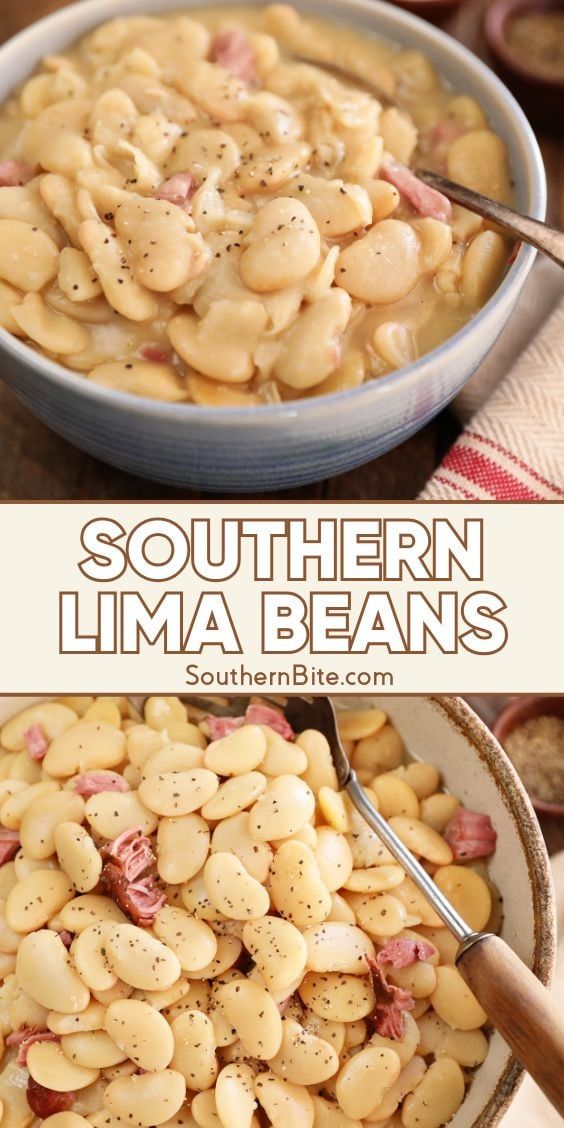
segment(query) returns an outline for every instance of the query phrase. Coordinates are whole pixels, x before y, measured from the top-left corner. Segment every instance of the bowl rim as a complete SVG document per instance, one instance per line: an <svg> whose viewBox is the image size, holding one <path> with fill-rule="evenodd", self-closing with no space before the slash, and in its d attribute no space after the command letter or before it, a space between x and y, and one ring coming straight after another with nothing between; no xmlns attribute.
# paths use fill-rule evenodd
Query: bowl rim
<svg viewBox="0 0 564 1128"><path fill-rule="evenodd" d="M564 78L550 77L520 61L510 49L506 36L506 26L511 17L525 12L564 11L562 0L494 0L486 9L484 16L484 31L490 49L506 68L522 79L533 85L556 92L564 91Z"/></svg>
<svg viewBox="0 0 564 1128"><path fill-rule="evenodd" d="M103 387L88 380L86 376L46 357L5 330L0 328L0 353L11 361L33 368L62 390L102 405L175 425L193 422L226 426L244 423L250 427L273 425L299 417L307 422L349 407L376 407L387 396L414 390L430 365L433 370L438 360L454 367L457 352L471 337L478 338L486 323L495 322L497 310L519 292L534 262L536 251L530 246L522 245L502 282L489 300L468 323L432 351L405 367L352 389L283 403L238 407L211 407L190 403L171 403ZM398 31L407 26L418 34L423 46L430 44L448 52L453 60L482 80L503 101L527 147L530 159L529 174L531 200L530 215L543 220L546 211L547 185L543 159L533 130L515 98L486 64L460 43L414 14L379 0L336 0L344 18L349 10L366 19L368 25L377 23L380 14L385 24L392 23ZM0 46L0 65L14 55L17 61L19 49L42 39L46 27L69 25L69 44L73 41L72 28L74 15L80 11L80 36L109 18L154 8L160 14L182 8L182 0L165 0L161 6L157 0L119 0L117 13L115 0L79 0L34 22ZM305 0L302 8L323 16L326 10L324 0ZM186 0L185 7L198 7L198 0ZM223 0L223 6L233 6L238 0ZM207 0L214 7L221 6L221 0ZM333 11L327 11L328 18L335 18ZM260 6L260 0L252 0L254 6ZM389 38L389 31L379 33Z"/></svg>
<svg viewBox="0 0 564 1128"><path fill-rule="evenodd" d="M459 731L472 746L497 789L515 827L526 862L533 905L534 935L532 970L545 986L550 987L553 981L557 950L556 902L550 861L542 833L529 796L510 759L492 731L465 700L458 696L442 695L431 695L431 702ZM481 1112L474 1128L494 1128L508 1109L525 1074L522 1065L511 1056L487 1105Z"/></svg>

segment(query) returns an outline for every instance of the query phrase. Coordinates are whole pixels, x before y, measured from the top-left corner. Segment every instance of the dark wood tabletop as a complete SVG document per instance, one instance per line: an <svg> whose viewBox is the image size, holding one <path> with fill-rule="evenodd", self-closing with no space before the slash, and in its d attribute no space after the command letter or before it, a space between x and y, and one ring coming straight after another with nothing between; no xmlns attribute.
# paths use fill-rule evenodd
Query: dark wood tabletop
<svg viewBox="0 0 564 1128"><path fill-rule="evenodd" d="M110 467L79 451L51 432L28 412L6 386L0 383L0 500L114 499L197 498L198 494L187 494L142 480ZM457 423L448 409L402 446L368 465L326 481L278 496L296 499L411 499L416 497L457 434ZM66 0L0 0L0 42L35 20L63 6ZM551 213L554 220L564 227L564 146L553 140L541 138L551 184ZM463 0L463 5L448 29L476 50L483 51L479 33L481 0Z"/></svg>

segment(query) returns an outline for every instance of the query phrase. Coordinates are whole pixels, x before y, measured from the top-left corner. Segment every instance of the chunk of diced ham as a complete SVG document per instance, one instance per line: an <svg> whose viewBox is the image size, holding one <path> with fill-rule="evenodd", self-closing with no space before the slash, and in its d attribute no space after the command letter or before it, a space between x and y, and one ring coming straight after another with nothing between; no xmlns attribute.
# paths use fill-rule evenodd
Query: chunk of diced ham
<svg viewBox="0 0 564 1128"><path fill-rule="evenodd" d="M390 940L385 945L377 954L376 960L379 966L389 965L394 969L399 969L407 967L418 961L423 961L429 959L435 950L433 946L422 940L397 937Z"/></svg>
<svg viewBox="0 0 564 1128"><path fill-rule="evenodd" d="M138 827L127 830L103 847L101 852L104 859L117 867L123 875L127 882L135 882L155 861L150 839L143 834L142 828Z"/></svg>
<svg viewBox="0 0 564 1128"><path fill-rule="evenodd" d="M106 890L109 895L123 911L127 913L128 903L126 899L127 895L127 891L130 883L125 876L121 868L112 861L107 861L103 868L101 876L101 881Z"/></svg>
<svg viewBox="0 0 564 1128"><path fill-rule="evenodd" d="M0 867L13 859L18 851L20 846L19 834L16 830L0 827Z"/></svg>
<svg viewBox="0 0 564 1128"><path fill-rule="evenodd" d="M194 177L190 171L184 171L175 174L161 183L154 194L155 199L162 200L185 209L189 206L190 201L196 190L196 185Z"/></svg>
<svg viewBox="0 0 564 1128"><path fill-rule="evenodd" d="M465 131L465 127L453 119L446 118L439 121L433 129L431 137L434 144L441 145L450 145L460 137Z"/></svg>
<svg viewBox="0 0 564 1128"><path fill-rule="evenodd" d="M22 186L29 182L35 175L33 168L24 161L20 160L4 160L0 162L0 187L11 187Z"/></svg>
<svg viewBox="0 0 564 1128"><path fill-rule="evenodd" d="M22 1026L18 1030L11 1033L6 1037L6 1045L19 1047L16 1061L18 1065L23 1066L27 1065L27 1054L30 1046L37 1042L59 1042L61 1036L47 1030L40 1030L35 1027Z"/></svg>
<svg viewBox="0 0 564 1128"><path fill-rule="evenodd" d="M376 960L368 959L369 970L375 995L375 1002L373 1010L369 1017L374 1032L394 1040L400 1040L404 1037L405 1027L403 1012L412 1010L415 1004L411 991L396 986L388 982Z"/></svg>
<svg viewBox="0 0 564 1128"><path fill-rule="evenodd" d="M393 184L401 194L421 216L432 218L448 223L452 218L452 207L450 201L441 193L425 184L407 167L388 157L382 163L379 174L381 178Z"/></svg>
<svg viewBox="0 0 564 1128"><path fill-rule="evenodd" d="M9 1047L21 1046L25 1039L31 1035L38 1032L39 1028L35 1027L21 1026L16 1030L11 1032L5 1038L6 1045L11 1046Z"/></svg>
<svg viewBox="0 0 564 1128"><path fill-rule="evenodd" d="M45 1087L37 1082L30 1076L28 1081L26 1093L27 1102L30 1108L38 1118L45 1119L53 1115L70 1110L76 1098L76 1092L59 1092Z"/></svg>
<svg viewBox="0 0 564 1128"><path fill-rule="evenodd" d="M67 949L70 948L72 942L74 938L74 934L67 930L61 930L58 934L61 941Z"/></svg>
<svg viewBox="0 0 564 1128"><path fill-rule="evenodd" d="M210 715L206 717L206 722L208 727L211 740L213 741L221 739L229 735L242 726L245 722L245 717L215 717Z"/></svg>
<svg viewBox="0 0 564 1128"><path fill-rule="evenodd" d="M139 354L142 359L157 363L167 363L171 357L170 351L161 346L148 344L140 348Z"/></svg>
<svg viewBox="0 0 564 1128"><path fill-rule="evenodd" d="M166 894L158 885L153 876L149 876L129 884L127 894L130 905L129 914L134 913L139 923L147 927L153 923L156 915L166 903Z"/></svg>
<svg viewBox="0 0 564 1128"><path fill-rule="evenodd" d="M459 808L445 829L444 836L446 840L451 847L455 861L465 861L490 856L496 848L497 834L488 815Z"/></svg>
<svg viewBox="0 0 564 1128"><path fill-rule="evenodd" d="M211 54L212 60L229 71L232 75L249 84L256 80L256 56L248 36L242 31L238 29L231 29L217 33L212 41Z"/></svg>
<svg viewBox="0 0 564 1128"><path fill-rule="evenodd" d="M107 770L85 772L74 779L74 790L86 799L96 794L109 791L116 792L126 792L130 790L130 786L125 778L117 773Z"/></svg>
<svg viewBox="0 0 564 1128"><path fill-rule="evenodd" d="M248 707L245 716L245 724L264 725L271 728L288 741L294 740L295 735L291 726L284 716L276 710L267 706L259 704L253 704Z"/></svg>
<svg viewBox="0 0 564 1128"><path fill-rule="evenodd" d="M141 927L149 927L154 921L156 915L166 902L166 896L160 889L152 876L133 882L128 881L122 870L111 861L104 866L102 880L109 894L124 913L137 925Z"/></svg>
<svg viewBox="0 0 564 1128"><path fill-rule="evenodd" d="M40 724L34 724L24 732L23 736L27 751L30 757L36 761L42 761L48 750L49 744L44 731Z"/></svg>
<svg viewBox="0 0 564 1128"><path fill-rule="evenodd" d="M215 741L229 735L243 725L264 725L273 729L286 740L290 741L294 739L295 735L289 723L283 715L274 709L262 704L250 704L247 709L245 715L240 717L214 717L210 715L206 719L211 739Z"/></svg>

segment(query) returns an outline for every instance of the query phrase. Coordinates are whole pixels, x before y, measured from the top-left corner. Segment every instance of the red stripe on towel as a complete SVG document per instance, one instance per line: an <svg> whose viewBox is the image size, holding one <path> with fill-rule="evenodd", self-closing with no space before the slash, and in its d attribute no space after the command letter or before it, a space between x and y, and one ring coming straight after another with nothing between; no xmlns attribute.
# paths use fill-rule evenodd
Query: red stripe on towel
<svg viewBox="0 0 564 1128"><path fill-rule="evenodd" d="M541 475L522 459L497 442L485 435L467 428L465 435L475 441L483 443L499 453L512 462L540 484L549 488L560 496L564 497L564 490L551 481Z"/></svg>
<svg viewBox="0 0 564 1128"><path fill-rule="evenodd" d="M468 449L458 442L447 454L442 464L442 469L455 472L472 484L486 490L497 500L529 500L536 501L544 499L542 494L533 490L515 475L510 473L490 458L474 450Z"/></svg>

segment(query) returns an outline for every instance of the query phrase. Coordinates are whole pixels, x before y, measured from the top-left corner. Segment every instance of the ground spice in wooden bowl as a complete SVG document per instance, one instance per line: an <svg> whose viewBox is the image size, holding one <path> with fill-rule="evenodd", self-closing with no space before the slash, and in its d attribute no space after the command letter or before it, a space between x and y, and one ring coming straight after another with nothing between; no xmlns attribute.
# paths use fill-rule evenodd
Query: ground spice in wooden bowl
<svg viewBox="0 0 564 1128"><path fill-rule="evenodd" d="M527 69L532 70L554 80L564 81L564 9L561 11L541 10L517 13L506 25L506 41L511 53L518 62Z"/></svg>
<svg viewBox="0 0 564 1128"><path fill-rule="evenodd" d="M484 34L497 71L510 88L522 107L538 129L559 136L564 129L564 0L488 0L484 10Z"/></svg>
<svg viewBox="0 0 564 1128"><path fill-rule="evenodd" d="M505 750L513 763L531 797L544 803L555 804L564 804L564 718L558 716L541 714L529 718L509 732L503 742Z"/></svg>

